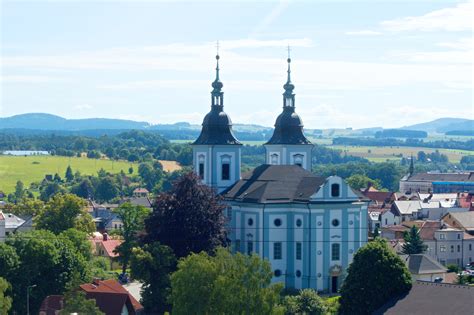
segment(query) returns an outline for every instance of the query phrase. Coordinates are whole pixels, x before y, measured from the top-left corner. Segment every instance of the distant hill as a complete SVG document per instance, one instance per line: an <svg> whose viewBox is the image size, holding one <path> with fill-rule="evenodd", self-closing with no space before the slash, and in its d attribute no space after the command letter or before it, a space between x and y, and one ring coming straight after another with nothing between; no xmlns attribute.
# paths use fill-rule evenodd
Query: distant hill
<svg viewBox="0 0 474 315"><path fill-rule="evenodd" d="M429 122L417 124L400 128L400 129L415 130L424 131L430 133L436 132L440 133L444 133L455 130L459 131L460 130L474 130L474 120L459 118L441 118Z"/></svg>
<svg viewBox="0 0 474 315"><path fill-rule="evenodd" d="M54 115L42 113L28 113L4 118L0 118L0 129L25 129L48 130L66 130L70 131L100 129L142 129L147 128L151 125L146 122L139 122L128 120L100 118L76 119L67 119Z"/></svg>

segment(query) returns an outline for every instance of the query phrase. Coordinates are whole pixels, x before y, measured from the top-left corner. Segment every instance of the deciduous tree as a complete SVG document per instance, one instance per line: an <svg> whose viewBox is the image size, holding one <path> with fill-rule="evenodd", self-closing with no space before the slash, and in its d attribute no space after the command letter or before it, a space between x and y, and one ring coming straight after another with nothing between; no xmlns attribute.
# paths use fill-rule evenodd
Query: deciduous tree
<svg viewBox="0 0 474 315"><path fill-rule="evenodd" d="M411 276L405 263L401 260L399 256L389 248L385 240L378 238L373 241L368 243L357 251L351 264L347 270L347 275L341 288L341 297L340 301L341 307L341 314L370 314L389 300L389 299L405 293L411 289Z"/></svg>
<svg viewBox="0 0 474 315"><path fill-rule="evenodd" d="M90 299L86 298L86 294L82 291L72 290L66 293L64 297L64 309L60 313L60 315L68 315L72 314L85 315L105 315L96 305L96 299Z"/></svg>
<svg viewBox="0 0 474 315"><path fill-rule="evenodd" d="M206 185L202 184L195 174L191 172L179 178L174 184L173 188L167 193L160 194L155 203L154 210L150 216L145 222L147 236L145 242L151 242L158 241L163 244L171 247L177 257L184 257L192 252L197 253L203 251L209 252L225 242L226 237L225 232L225 220L223 212L225 208L220 199L211 188Z"/></svg>
<svg viewBox="0 0 474 315"><path fill-rule="evenodd" d="M6 295L8 290L10 290L11 286L10 285L6 280L1 277L0 278L0 315L7 315L9 310L10 310L12 303L12 299L10 296Z"/></svg>

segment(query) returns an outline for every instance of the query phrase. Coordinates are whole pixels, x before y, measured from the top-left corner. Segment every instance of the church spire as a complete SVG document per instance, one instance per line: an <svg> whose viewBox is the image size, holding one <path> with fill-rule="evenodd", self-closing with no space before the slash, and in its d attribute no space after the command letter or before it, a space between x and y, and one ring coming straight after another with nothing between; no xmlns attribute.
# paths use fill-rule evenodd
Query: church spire
<svg viewBox="0 0 474 315"><path fill-rule="evenodd" d="M223 84L220 80L219 73L220 69L219 64L220 55L219 57L219 42L217 42L216 67L216 77L213 83L212 84L213 89L211 93L212 97L212 107L216 106L218 109L222 110L223 106L223 91L222 93Z"/></svg>
<svg viewBox="0 0 474 315"><path fill-rule="evenodd" d="M288 46L288 56L287 61L288 65L287 76L287 81L284 85L285 92L283 94L284 108L294 110L295 104L295 96L294 92L293 94L294 86L291 81L291 65L290 50L290 46Z"/></svg>

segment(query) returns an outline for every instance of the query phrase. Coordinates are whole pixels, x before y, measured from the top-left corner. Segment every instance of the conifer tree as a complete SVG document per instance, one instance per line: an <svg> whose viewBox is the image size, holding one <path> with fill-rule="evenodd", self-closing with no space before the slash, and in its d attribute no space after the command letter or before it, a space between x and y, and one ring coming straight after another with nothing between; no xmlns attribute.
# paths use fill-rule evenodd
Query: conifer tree
<svg viewBox="0 0 474 315"><path fill-rule="evenodd" d="M407 255L416 254L421 254L425 252L427 247L424 243L419 234L419 230L418 229L414 224L409 231L405 231L404 236L404 242L405 242L402 247L402 252Z"/></svg>

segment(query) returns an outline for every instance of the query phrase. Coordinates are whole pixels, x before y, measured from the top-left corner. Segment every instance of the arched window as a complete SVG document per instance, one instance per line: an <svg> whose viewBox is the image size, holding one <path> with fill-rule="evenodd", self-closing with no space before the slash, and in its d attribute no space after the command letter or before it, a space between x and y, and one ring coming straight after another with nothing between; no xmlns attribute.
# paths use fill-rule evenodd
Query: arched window
<svg viewBox="0 0 474 315"><path fill-rule="evenodd" d="M333 243L331 247L331 260L336 261L340 259L340 244L338 243Z"/></svg>
<svg viewBox="0 0 474 315"><path fill-rule="evenodd" d="M202 154L198 156L198 175L201 180L204 179L205 167L205 158Z"/></svg>
<svg viewBox="0 0 474 315"><path fill-rule="evenodd" d="M273 153L272 155L271 153L270 160L270 164L274 165L278 165L279 163L279 157L277 153Z"/></svg>
<svg viewBox="0 0 474 315"><path fill-rule="evenodd" d="M296 154L294 155L293 156L293 164L296 165L300 166L301 168L303 165L304 155L300 154Z"/></svg>
<svg viewBox="0 0 474 315"><path fill-rule="evenodd" d="M339 197L340 195L340 185L336 183L335 183L331 185L331 197Z"/></svg>
<svg viewBox="0 0 474 315"><path fill-rule="evenodd" d="M230 167L231 157L228 155L223 155L221 158L221 179L224 180L230 180Z"/></svg>

